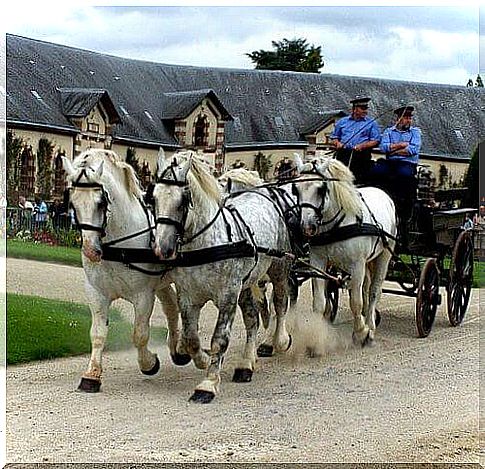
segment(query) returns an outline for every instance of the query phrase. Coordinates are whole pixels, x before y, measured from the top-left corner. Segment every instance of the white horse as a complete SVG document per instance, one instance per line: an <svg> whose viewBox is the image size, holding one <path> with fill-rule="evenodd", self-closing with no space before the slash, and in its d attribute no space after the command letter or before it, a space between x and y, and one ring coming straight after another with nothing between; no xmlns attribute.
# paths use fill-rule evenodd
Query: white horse
<svg viewBox="0 0 485 469"><path fill-rule="evenodd" d="M79 389L88 392L96 392L100 390L102 369L102 354L108 331L108 312L110 304L119 297L132 303L135 311L133 341L138 351L138 361L140 369L144 374L152 375L158 372L160 365L157 355L148 349L149 323L156 293L162 304L169 330L169 346L173 361L177 364L187 364L191 358L176 351L179 338L179 316L175 293L166 275L162 280L161 275L152 276L147 273L160 271L160 265L146 264L133 264L131 268L121 262L102 259L103 247L112 243L121 248L149 249L154 219L144 206L141 198L142 193L133 168L121 160L117 154L108 150L92 149L79 154L72 162L64 157L63 163L70 186L70 202L74 210L77 225L82 230L82 261L86 278L85 287L92 316L92 322L90 334L92 350L88 367L82 377Z"/></svg>
<svg viewBox="0 0 485 469"><path fill-rule="evenodd" d="M375 333L375 308L382 291L382 287L395 244L397 229L394 203L386 193L379 189L372 187L356 188L353 183L353 176L349 169L339 161L328 158L321 158L305 164L302 168L302 173L292 187L301 208L301 225L303 232L310 240L310 262L321 269L325 269L329 262L350 275L349 285L350 305L354 319L353 332L354 342L364 345L373 341ZM312 279L313 297L313 308L315 312L327 315L325 289L326 281Z"/></svg>
<svg viewBox="0 0 485 469"><path fill-rule="evenodd" d="M241 307L247 334L246 343L241 362L235 371L233 380L239 382L251 381L256 359L256 340L258 325L258 314L251 288L266 274L270 277L274 291L274 301L278 321L272 343L276 351L285 351L291 342L283 320L288 305L287 278L291 260L284 254L290 250L289 235L282 217L270 197L252 192L241 192L232 197L223 199L218 181L193 151L182 151L169 158L161 155L158 162L157 179L153 192L157 228L154 249L155 254L162 260L174 259L179 255L186 259L198 259L197 265L177 267L170 274L176 285L183 326L182 343L195 362L205 361L208 365L206 378L197 386L190 400L203 403L212 401L219 389L221 365L227 348L237 305ZM219 311L218 318L211 342L210 356L201 349L198 333L199 314L202 307L209 299L213 301ZM243 257L236 257L239 243L243 243L247 252ZM237 246L224 258L231 246Z"/></svg>

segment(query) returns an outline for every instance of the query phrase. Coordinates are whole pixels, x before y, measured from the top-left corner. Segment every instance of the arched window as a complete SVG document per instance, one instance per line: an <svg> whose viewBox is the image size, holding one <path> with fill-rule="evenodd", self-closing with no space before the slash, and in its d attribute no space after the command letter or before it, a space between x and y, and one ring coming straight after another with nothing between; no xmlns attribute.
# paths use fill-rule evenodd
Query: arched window
<svg viewBox="0 0 485 469"><path fill-rule="evenodd" d="M63 153L59 153L55 159L54 176L54 197L62 197L65 189L65 175L62 162L62 156L66 155Z"/></svg>
<svg viewBox="0 0 485 469"><path fill-rule="evenodd" d="M195 123L194 140L194 146L199 147L207 146L208 140L208 127L209 125L206 116L200 115L197 119Z"/></svg>
<svg viewBox="0 0 485 469"><path fill-rule="evenodd" d="M20 194L27 198L32 198L34 195L35 171L35 161L31 146L26 146L23 150L21 156L21 164L20 183L19 188Z"/></svg>

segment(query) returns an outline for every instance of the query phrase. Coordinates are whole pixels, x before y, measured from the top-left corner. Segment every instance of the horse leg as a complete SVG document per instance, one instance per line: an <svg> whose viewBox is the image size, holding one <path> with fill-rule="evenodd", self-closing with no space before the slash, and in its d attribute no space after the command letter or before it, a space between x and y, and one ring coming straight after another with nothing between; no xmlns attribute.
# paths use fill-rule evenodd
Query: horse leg
<svg viewBox="0 0 485 469"><path fill-rule="evenodd" d="M366 266L363 284L363 297L362 295L363 301L362 314L367 318L368 314L369 302L369 294L372 276L373 275L372 270L372 262Z"/></svg>
<svg viewBox="0 0 485 469"><path fill-rule="evenodd" d="M160 370L160 363L157 355L151 352L148 348L150 329L150 319L152 314L154 303L154 294L141 294L134 300L135 317L132 338L134 344L138 352L138 361L139 367L142 373L148 375L154 375Z"/></svg>
<svg viewBox="0 0 485 469"><path fill-rule="evenodd" d="M198 369L207 369L210 362L210 357L201 347L199 334L198 330L199 326L199 321L201 306L192 304L190 296L183 296L179 294L179 303L182 320L182 347L189 355Z"/></svg>
<svg viewBox="0 0 485 469"><path fill-rule="evenodd" d="M286 327L286 314L288 307L288 285L286 279L278 279L272 278L273 288L273 302L276 314L276 326L273 338L273 344L275 352L285 352L291 347L291 337L288 333Z"/></svg>
<svg viewBox="0 0 485 469"><path fill-rule="evenodd" d="M370 341L374 340L376 325L376 306L381 296L383 283L387 275L388 266L391 256L391 254L385 249L373 262L373 273L369 290L369 305L366 320L366 322L370 330L369 335Z"/></svg>
<svg viewBox="0 0 485 469"><path fill-rule="evenodd" d="M241 309L246 330L246 342L242 358L239 365L235 370L233 377L233 382L249 382L251 381L256 361L256 342L259 323L259 319L257 307L257 303L258 299L253 295L251 288L242 290L238 302Z"/></svg>
<svg viewBox="0 0 485 469"><path fill-rule="evenodd" d="M217 305L219 310L218 318L211 342L210 364L207 370L206 378L197 386L190 400L199 403L207 403L211 402L219 391L220 380L220 372L224 356L229 344L230 333L236 310L238 294L231 289L224 296L221 302Z"/></svg>
<svg viewBox="0 0 485 469"><path fill-rule="evenodd" d="M366 274L366 266L362 261L351 269L351 278L349 286L350 296L350 307L354 318L353 329L353 338L354 342L363 346L366 345L369 338L369 329L364 321L364 317L362 313L363 309L363 288L364 278Z"/></svg>
<svg viewBox="0 0 485 469"><path fill-rule="evenodd" d="M168 335L167 340L171 358L174 364L180 366L186 365L191 361L191 357L182 349L180 341L181 341L179 325L179 310L176 293L173 287L171 285L157 290L156 294L162 305L163 311L166 317L168 329Z"/></svg>
<svg viewBox="0 0 485 469"><path fill-rule="evenodd" d="M78 390L91 393L100 391L102 370L102 354L105 344L108 331L108 315L109 307L112 301L93 288L90 284L86 284L86 293L89 303L92 319L90 331L91 347L91 355L87 369L83 374L79 385Z"/></svg>

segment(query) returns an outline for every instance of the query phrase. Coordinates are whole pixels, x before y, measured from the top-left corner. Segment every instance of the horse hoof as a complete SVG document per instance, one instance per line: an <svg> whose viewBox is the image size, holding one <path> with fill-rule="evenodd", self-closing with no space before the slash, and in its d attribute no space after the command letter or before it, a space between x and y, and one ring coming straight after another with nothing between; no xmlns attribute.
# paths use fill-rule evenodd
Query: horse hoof
<svg viewBox="0 0 485 469"><path fill-rule="evenodd" d="M251 382L253 373L253 371L249 369L241 368L236 368L234 372L234 374L232 380L234 382L240 383Z"/></svg>
<svg viewBox="0 0 485 469"><path fill-rule="evenodd" d="M158 358L158 356L156 356L156 361L153 367L149 370L141 370L142 373L146 375L154 375L158 373L160 369L160 362Z"/></svg>
<svg viewBox="0 0 485 469"><path fill-rule="evenodd" d="M374 344L373 338L371 335L370 330L366 337L362 343L362 348L364 348L366 346L373 346Z"/></svg>
<svg viewBox="0 0 485 469"><path fill-rule="evenodd" d="M214 399L215 395L214 393L207 391L200 390L196 390L190 398L189 401L192 402L198 403L205 404L209 403Z"/></svg>
<svg viewBox="0 0 485 469"><path fill-rule="evenodd" d="M190 363L191 359L190 355L186 354L174 353L176 354L171 354L171 358L173 363L178 366L184 366Z"/></svg>
<svg viewBox="0 0 485 469"><path fill-rule="evenodd" d="M273 346L271 345L266 344L262 344L258 347L257 352L258 357L272 357L273 353Z"/></svg>
<svg viewBox="0 0 485 469"><path fill-rule="evenodd" d="M78 389L80 391L88 393L96 393L100 391L101 381L99 380L82 377Z"/></svg>

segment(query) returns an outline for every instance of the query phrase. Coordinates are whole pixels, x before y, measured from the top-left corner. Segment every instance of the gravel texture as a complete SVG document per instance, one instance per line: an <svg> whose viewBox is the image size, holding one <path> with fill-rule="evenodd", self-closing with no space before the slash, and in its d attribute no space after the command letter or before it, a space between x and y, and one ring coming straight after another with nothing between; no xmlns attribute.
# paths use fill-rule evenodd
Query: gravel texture
<svg viewBox="0 0 485 469"><path fill-rule="evenodd" d="M242 321L238 314L224 366L220 395L209 405L192 404L187 401L203 373L190 365L180 368L171 364L165 344L152 337L152 347L159 355L162 365L159 375L149 378L138 372L135 349L105 354L103 384L98 395L75 392L80 376L87 365L88 356L83 356L7 367L7 461L13 463L220 462L479 462L479 290L474 290L463 326L451 328L447 321L445 290L432 333L427 339L417 339L414 322L414 299L384 294L379 305L383 318L374 347L361 349L351 345L351 321L346 292L342 294L340 310L334 326L329 326L309 315L311 300L308 281L302 289L292 328L294 345L291 353L259 361L252 383L238 384L231 382L233 368L243 343ZM83 269L14 259L7 259L7 291L85 303ZM201 333L207 345L216 314L215 307L206 305L201 318ZM115 303L131 320L131 307L121 300ZM153 323L164 324L161 308L157 303ZM309 343L317 357L308 357L303 353Z"/></svg>

